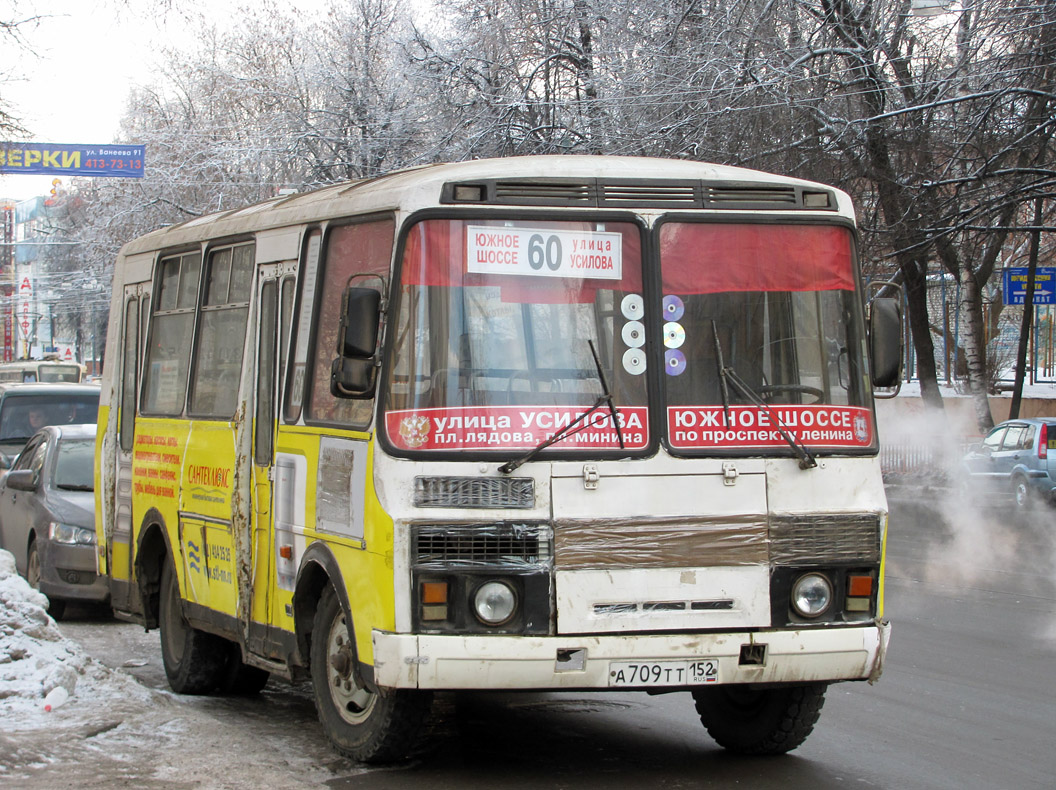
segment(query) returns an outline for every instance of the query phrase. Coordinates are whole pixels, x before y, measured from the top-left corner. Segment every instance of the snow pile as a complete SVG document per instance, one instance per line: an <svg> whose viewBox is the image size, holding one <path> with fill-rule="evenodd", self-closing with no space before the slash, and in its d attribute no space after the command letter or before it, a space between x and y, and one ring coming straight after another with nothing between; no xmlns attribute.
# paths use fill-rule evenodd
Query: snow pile
<svg viewBox="0 0 1056 790"><path fill-rule="evenodd" d="M149 696L150 692L128 676L111 670L88 656L79 645L65 638L46 610L48 602L45 596L32 588L17 572L13 555L0 549L0 731L6 732L50 726L77 714L106 707L114 698L127 699L131 696ZM59 687L69 696L64 705L45 712L45 696ZM52 699L64 696L60 690Z"/></svg>

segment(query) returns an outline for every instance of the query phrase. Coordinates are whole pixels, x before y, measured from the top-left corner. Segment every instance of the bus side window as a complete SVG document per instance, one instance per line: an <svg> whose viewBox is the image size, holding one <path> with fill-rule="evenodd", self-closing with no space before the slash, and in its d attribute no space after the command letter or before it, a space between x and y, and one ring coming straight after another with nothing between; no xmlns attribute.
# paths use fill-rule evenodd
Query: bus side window
<svg viewBox="0 0 1056 790"><path fill-rule="evenodd" d="M323 275L324 281L313 349L308 416L312 421L366 427L370 422L373 412L373 399L353 400L334 397L330 391L331 367L336 352L343 297L351 276L371 274L388 279L395 229L394 220L386 219L337 227L328 234Z"/></svg>
<svg viewBox="0 0 1056 790"><path fill-rule="evenodd" d="M313 229L307 236L304 246L299 277L300 297L296 306L296 314L289 317L296 322L294 333L295 346L291 364L282 366L285 372L285 396L283 404L283 416L286 423L295 423L299 421L302 409L309 342L311 338L311 318L314 307L322 236L320 229ZM283 283L283 303L285 312L286 299L293 297L293 289L287 287L289 280Z"/></svg>
<svg viewBox="0 0 1056 790"><path fill-rule="evenodd" d="M185 397L202 254L195 252L163 259L160 263L158 294L154 311L143 379L142 412L146 414L177 415L182 414Z"/></svg>
<svg viewBox="0 0 1056 790"><path fill-rule="evenodd" d="M205 281L205 299L202 303L199 334L195 351L194 370L192 377L189 413L194 416L230 418L234 415L237 404L254 267L254 245L244 244L211 251Z"/></svg>
<svg viewBox="0 0 1056 790"><path fill-rule="evenodd" d="M139 339L139 301L131 298L126 305L125 327L123 336L125 345L123 356L120 413L119 438L121 450L127 453L132 451L136 401L135 403Z"/></svg>
<svg viewBox="0 0 1056 790"><path fill-rule="evenodd" d="M256 391L257 400L256 405L254 455L255 463L259 466L265 466L271 463L273 451L273 438L276 355L277 287L275 280L263 284L261 293Z"/></svg>

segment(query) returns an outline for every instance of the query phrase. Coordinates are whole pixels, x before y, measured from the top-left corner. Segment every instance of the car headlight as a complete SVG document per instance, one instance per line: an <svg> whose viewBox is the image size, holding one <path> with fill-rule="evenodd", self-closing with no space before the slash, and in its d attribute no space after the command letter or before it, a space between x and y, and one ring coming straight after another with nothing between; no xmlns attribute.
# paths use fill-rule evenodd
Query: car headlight
<svg viewBox="0 0 1056 790"><path fill-rule="evenodd" d="M58 543L74 545L91 545L95 543L95 531L89 529L57 522L52 522L49 526L49 539Z"/></svg>
<svg viewBox="0 0 1056 790"><path fill-rule="evenodd" d="M833 589L829 580L823 575L819 573L808 573L798 578L792 586L791 602L796 613L805 618L815 618L820 616L828 610L832 604L833 598Z"/></svg>
<svg viewBox="0 0 1056 790"><path fill-rule="evenodd" d="M489 581L479 587L473 597L473 606L476 616L482 623L493 626L505 623L511 619L516 611L517 601L514 591L506 583L498 581Z"/></svg>

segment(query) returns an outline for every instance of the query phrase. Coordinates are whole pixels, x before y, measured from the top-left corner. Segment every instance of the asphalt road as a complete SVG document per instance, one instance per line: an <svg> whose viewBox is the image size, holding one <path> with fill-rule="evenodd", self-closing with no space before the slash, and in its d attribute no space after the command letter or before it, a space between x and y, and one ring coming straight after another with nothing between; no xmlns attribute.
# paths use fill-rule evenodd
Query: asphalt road
<svg viewBox="0 0 1056 790"><path fill-rule="evenodd" d="M841 684L831 687L818 725L803 747L778 759L729 756L710 741L696 717L689 694L529 694L441 696L427 748L414 760L388 768L366 768L335 756L324 742L307 689L272 681L259 699L189 698L162 694L162 713L121 714L135 733L157 727L158 737L123 739L118 757L109 751L108 734L89 733L92 748L41 746L42 760L3 779L10 786L88 786L274 788L324 785L335 788L633 788L885 788L1021 790L1056 787L1056 511L1047 511L1028 521L1010 519L1006 510L953 500L949 516L937 511L941 492L893 491L887 574L887 615L894 625L889 660L879 684ZM64 632L110 666L123 666L147 685L165 689L156 633L90 616L62 624Z"/></svg>

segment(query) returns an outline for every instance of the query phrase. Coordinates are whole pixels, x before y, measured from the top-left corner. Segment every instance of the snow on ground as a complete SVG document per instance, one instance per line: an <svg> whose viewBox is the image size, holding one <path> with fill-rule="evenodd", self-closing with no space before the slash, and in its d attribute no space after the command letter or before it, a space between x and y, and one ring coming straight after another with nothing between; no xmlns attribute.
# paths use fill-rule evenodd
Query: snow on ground
<svg viewBox="0 0 1056 790"><path fill-rule="evenodd" d="M62 624L79 642L67 638L46 611L47 599L17 574L12 554L0 548L0 786L7 790L73 787L88 790L134 787L138 790L260 790L295 790L365 773L366 769L333 753L323 736L309 691L280 680L256 697L180 696L165 689L157 633L146 634L140 626L107 618ZM57 687L69 694L68 701L48 712L44 708L46 695Z"/></svg>
<svg viewBox="0 0 1056 790"><path fill-rule="evenodd" d="M106 708L117 699L139 698L147 702L152 692L139 685L132 677L110 669L88 656L78 644L64 637L46 610L47 598L33 589L17 572L13 555L0 549L0 721L3 732L7 733L81 723L81 714ZM64 703L50 711L45 711L45 697L56 688L62 688L69 697Z"/></svg>

